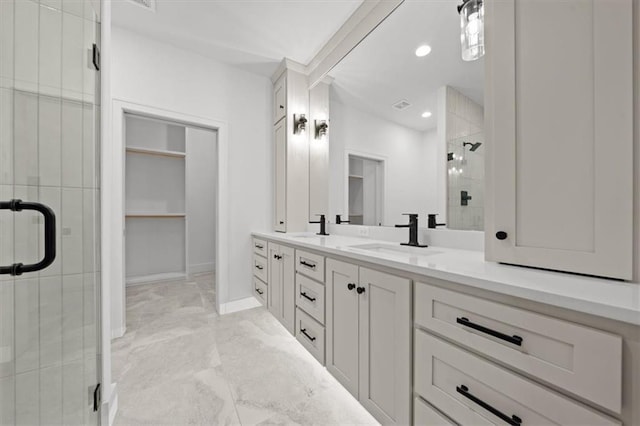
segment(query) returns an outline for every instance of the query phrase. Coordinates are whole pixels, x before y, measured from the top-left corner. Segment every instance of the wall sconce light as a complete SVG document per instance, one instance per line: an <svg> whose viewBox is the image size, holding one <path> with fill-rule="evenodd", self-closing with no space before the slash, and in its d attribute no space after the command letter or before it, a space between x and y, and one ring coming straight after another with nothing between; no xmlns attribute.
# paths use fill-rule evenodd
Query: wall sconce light
<svg viewBox="0 0 640 426"><path fill-rule="evenodd" d="M473 61L481 58L484 54L484 0L463 0L462 4L457 7L458 13L460 14L461 30L462 59L465 61Z"/></svg>
<svg viewBox="0 0 640 426"><path fill-rule="evenodd" d="M328 125L327 120L315 120L315 139L320 139L327 134L328 129Z"/></svg>
<svg viewBox="0 0 640 426"><path fill-rule="evenodd" d="M294 134L299 134L306 130L306 124L308 120L307 119L305 115L306 114L294 114L294 128L293 130Z"/></svg>

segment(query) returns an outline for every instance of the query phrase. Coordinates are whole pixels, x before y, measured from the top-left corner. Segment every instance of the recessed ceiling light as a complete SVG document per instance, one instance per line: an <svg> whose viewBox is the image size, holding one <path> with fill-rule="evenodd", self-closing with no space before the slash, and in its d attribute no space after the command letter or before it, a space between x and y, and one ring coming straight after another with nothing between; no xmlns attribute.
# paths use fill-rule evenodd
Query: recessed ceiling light
<svg viewBox="0 0 640 426"><path fill-rule="evenodd" d="M421 45L416 49L415 53L417 57L423 57L427 55L431 52L431 47L428 45Z"/></svg>
<svg viewBox="0 0 640 426"><path fill-rule="evenodd" d="M429 111L424 111L426 112L422 113L422 117L424 118L428 118L432 116L432 113Z"/></svg>

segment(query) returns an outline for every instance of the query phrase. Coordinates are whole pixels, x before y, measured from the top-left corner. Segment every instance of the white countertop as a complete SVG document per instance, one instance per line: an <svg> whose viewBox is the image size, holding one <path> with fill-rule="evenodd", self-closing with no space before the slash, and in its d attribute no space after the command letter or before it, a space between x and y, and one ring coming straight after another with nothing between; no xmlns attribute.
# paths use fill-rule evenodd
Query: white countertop
<svg viewBox="0 0 640 426"><path fill-rule="evenodd" d="M431 246L425 249L412 248L405 252L377 252L351 247L364 244L386 246L393 248L403 247L395 243L340 235L320 236L310 233L294 233L254 232L254 236L340 256L436 278L451 281L472 287L598 316L640 326L640 283L630 283L506 265L484 261L484 252L454 249Z"/></svg>

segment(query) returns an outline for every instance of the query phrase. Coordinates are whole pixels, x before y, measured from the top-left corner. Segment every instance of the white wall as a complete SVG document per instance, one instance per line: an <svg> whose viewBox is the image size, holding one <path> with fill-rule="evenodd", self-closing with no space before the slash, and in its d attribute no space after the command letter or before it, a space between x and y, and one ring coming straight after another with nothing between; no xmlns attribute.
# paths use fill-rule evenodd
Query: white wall
<svg viewBox="0 0 640 426"><path fill-rule="evenodd" d="M112 28L112 72L111 91L113 99L225 123L228 148L225 159L227 163L228 201L227 209L229 241L228 246L220 249L226 251L229 273L227 281L219 283L218 300L223 303L251 296L251 270L248 266L251 253L250 232L256 230L270 230L272 210L271 83L269 79L234 68L205 57L167 45L119 28ZM113 273L111 277L112 303L112 331L120 330L123 325L122 287L119 282L122 265L121 252L116 241L112 246L110 263ZM118 229L112 229L113 238L117 239ZM112 203L116 207L119 201L115 199Z"/></svg>
<svg viewBox="0 0 640 426"><path fill-rule="evenodd" d="M370 153L374 158L383 157L385 161L384 216L384 225L402 224L408 221L401 213L418 213L424 222L427 213L437 213L437 139L435 131L420 132L391 122L341 103L333 97L330 104L331 115L330 130L331 137L330 152L330 190L329 219L333 222L336 214L346 215L345 197L345 153L349 151L365 156ZM420 226L427 226L423 221Z"/></svg>
<svg viewBox="0 0 640 426"><path fill-rule="evenodd" d="M215 260L215 238L216 186L217 164L216 154L217 148L217 132L194 128L186 128L186 207L188 234L188 273L199 273L213 271Z"/></svg>

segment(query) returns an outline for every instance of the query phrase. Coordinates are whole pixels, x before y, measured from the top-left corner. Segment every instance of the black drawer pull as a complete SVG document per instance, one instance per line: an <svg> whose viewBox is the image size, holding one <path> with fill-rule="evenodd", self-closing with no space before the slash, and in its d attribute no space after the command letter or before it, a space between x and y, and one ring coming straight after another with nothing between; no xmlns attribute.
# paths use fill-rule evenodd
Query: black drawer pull
<svg viewBox="0 0 640 426"><path fill-rule="evenodd" d="M264 246L259 244L255 244L255 248L257 248L261 250L264 249Z"/></svg>
<svg viewBox="0 0 640 426"><path fill-rule="evenodd" d="M358 294L360 294L364 293L366 289L364 288L366 287L357 287L357 289L356 290Z"/></svg>
<svg viewBox="0 0 640 426"><path fill-rule="evenodd" d="M313 302L317 299L315 298L313 298L307 295L306 292L301 292L300 295L304 297L310 301Z"/></svg>
<svg viewBox="0 0 640 426"><path fill-rule="evenodd" d="M264 292L258 288L255 288L255 290L258 294L262 295Z"/></svg>
<svg viewBox="0 0 640 426"><path fill-rule="evenodd" d="M488 328L471 322L468 318L462 317L457 317L456 322L462 325L490 335L508 342L521 347L523 341L522 337L516 335L510 336L505 334Z"/></svg>
<svg viewBox="0 0 640 426"><path fill-rule="evenodd" d="M347 286L348 290L350 290L350 291L354 289L355 289L356 285L357 284L352 283L348 283Z"/></svg>
<svg viewBox="0 0 640 426"><path fill-rule="evenodd" d="M282 256L275 254L274 255L274 259L280 260L281 258L282 260Z"/></svg>
<svg viewBox="0 0 640 426"><path fill-rule="evenodd" d="M256 264L255 267L260 270L263 270L264 268L263 266L259 265Z"/></svg>
<svg viewBox="0 0 640 426"><path fill-rule="evenodd" d="M520 426L522 423L522 419L515 415L513 415L510 417L475 396L470 393L468 387L464 385L456 386L456 391L475 403L493 414L512 426Z"/></svg>
<svg viewBox="0 0 640 426"><path fill-rule="evenodd" d="M305 335L309 340L313 342L314 341L316 340L316 337L313 337L306 333L306 329L300 329L301 333Z"/></svg>
<svg viewBox="0 0 640 426"><path fill-rule="evenodd" d="M309 263L303 260L300 260L300 264L309 268L314 269L316 268L316 265L311 263Z"/></svg>

